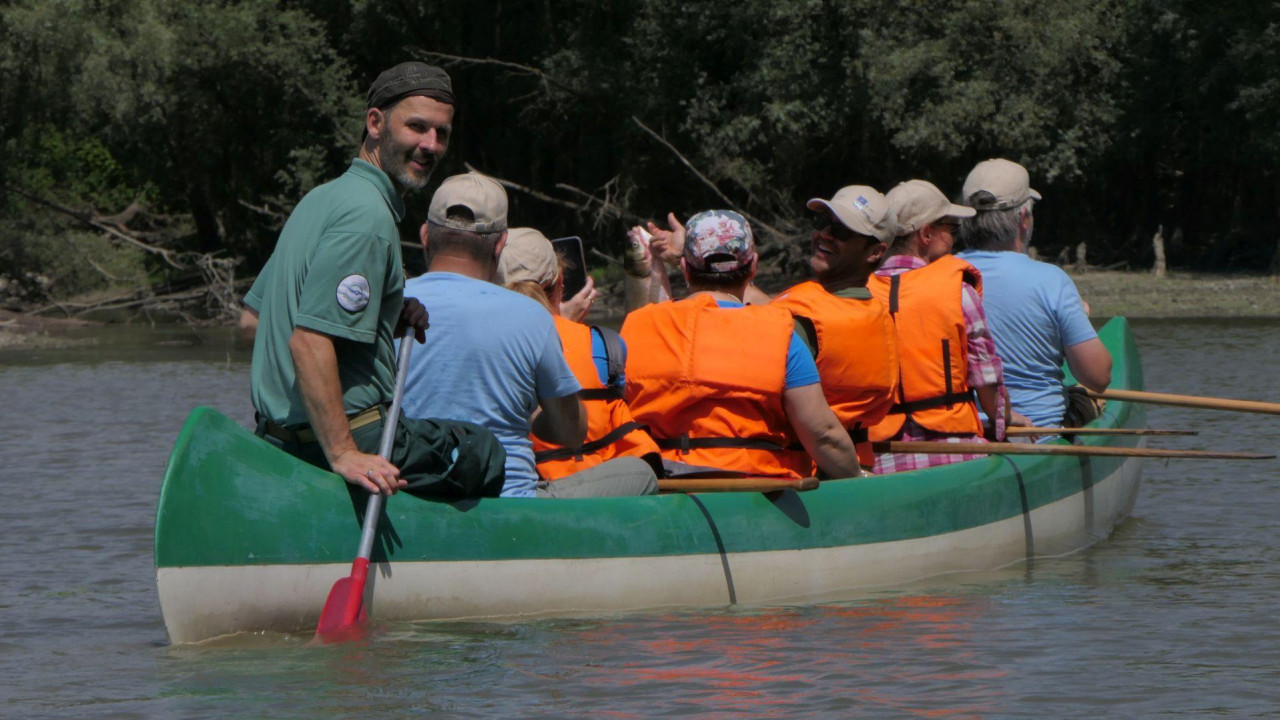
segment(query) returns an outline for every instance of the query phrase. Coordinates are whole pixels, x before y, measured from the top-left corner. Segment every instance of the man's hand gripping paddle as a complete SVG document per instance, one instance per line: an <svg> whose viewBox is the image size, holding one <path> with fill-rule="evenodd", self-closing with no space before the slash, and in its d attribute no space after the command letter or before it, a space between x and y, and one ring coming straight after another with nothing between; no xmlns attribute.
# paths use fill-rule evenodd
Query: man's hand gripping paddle
<svg viewBox="0 0 1280 720"><path fill-rule="evenodd" d="M368 499L360 542L350 575L335 582L324 605L316 630L316 640L325 643L339 642L360 637L367 622L367 613L363 601L373 543L385 496L373 492ZM385 418L378 455L389 461L401 410L401 404L414 337L414 329L411 325L403 333L397 361L397 371L391 408Z"/></svg>

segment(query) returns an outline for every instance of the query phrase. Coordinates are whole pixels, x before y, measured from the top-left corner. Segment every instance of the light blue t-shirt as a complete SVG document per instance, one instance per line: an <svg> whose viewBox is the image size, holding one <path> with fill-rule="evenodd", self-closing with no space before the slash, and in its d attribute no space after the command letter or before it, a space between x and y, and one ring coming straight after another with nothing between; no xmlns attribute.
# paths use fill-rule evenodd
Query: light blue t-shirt
<svg viewBox="0 0 1280 720"><path fill-rule="evenodd" d="M1036 426L1051 427L1061 424L1066 406L1062 367L1065 348L1096 338L1097 334L1088 319L1076 286L1067 274L1057 266L1033 260L1024 254L1012 251L969 251L957 254L982 272L983 304L989 328L1003 364L1004 381L1010 393L1013 409L1029 418Z"/></svg>
<svg viewBox="0 0 1280 720"><path fill-rule="evenodd" d="M797 333L793 331L788 350L784 386L786 390L819 383L820 379L815 361L808 347ZM717 300L717 305L722 308L737 308L746 307L741 303L721 300Z"/></svg>
<svg viewBox="0 0 1280 720"><path fill-rule="evenodd" d="M582 388L565 361L561 342L550 313L535 300L487 282L452 273L434 272L409 280L405 286L405 296L417 298L429 311L429 325L425 345L414 346L403 401L404 415L415 418L438 418L474 422L491 430L507 452L503 497L534 497L538 478L529 434L531 416L540 398L559 398L577 393Z"/></svg>

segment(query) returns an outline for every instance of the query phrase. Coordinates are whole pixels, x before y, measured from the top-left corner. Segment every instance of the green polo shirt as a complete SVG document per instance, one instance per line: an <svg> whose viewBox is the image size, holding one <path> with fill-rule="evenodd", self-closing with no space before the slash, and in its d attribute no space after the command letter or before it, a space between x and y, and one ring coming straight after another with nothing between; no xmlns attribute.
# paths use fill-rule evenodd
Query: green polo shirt
<svg viewBox="0 0 1280 720"><path fill-rule="evenodd" d="M355 158L344 175L309 192L291 214L268 261L244 301L259 313L251 373L251 397L256 410L264 417L283 426L308 423L288 342L295 328L301 327L325 334L334 340L345 411L350 415L391 399L395 380L393 333L402 305L404 277L397 225L405 210L388 176L371 164Z"/></svg>

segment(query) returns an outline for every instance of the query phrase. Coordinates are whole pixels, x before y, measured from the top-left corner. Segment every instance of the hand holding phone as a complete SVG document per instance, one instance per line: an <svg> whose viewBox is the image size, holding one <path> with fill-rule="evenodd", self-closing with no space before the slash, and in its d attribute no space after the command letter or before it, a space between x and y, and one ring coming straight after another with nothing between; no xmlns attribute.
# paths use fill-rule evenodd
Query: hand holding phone
<svg viewBox="0 0 1280 720"><path fill-rule="evenodd" d="M563 295L566 299L573 297L585 286L587 277L584 252L581 238L576 236L552 240L553 247L562 260L564 286Z"/></svg>

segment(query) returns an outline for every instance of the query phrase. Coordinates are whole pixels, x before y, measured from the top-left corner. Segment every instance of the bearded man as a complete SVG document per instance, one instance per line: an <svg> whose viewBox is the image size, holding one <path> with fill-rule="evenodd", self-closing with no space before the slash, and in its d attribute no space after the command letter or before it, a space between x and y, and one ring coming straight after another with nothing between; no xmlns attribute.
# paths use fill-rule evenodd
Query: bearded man
<svg viewBox="0 0 1280 720"><path fill-rule="evenodd" d="M497 495L501 488L504 453L491 434L475 425L443 421L401 419L390 461L377 455L378 439L394 386L396 355L393 342L403 327L412 326L419 342L424 342L428 314L418 301L404 298L404 274L398 225L405 211L402 195L423 188L447 147L455 107L451 82L444 70L418 62L406 62L381 73L369 89L361 150L344 175L311 191L300 201L283 229L274 251L247 297L242 327L253 326L255 338L251 378L252 400L258 415L257 433L267 441L304 460L333 471L352 484L387 495L404 488L439 497Z"/></svg>

